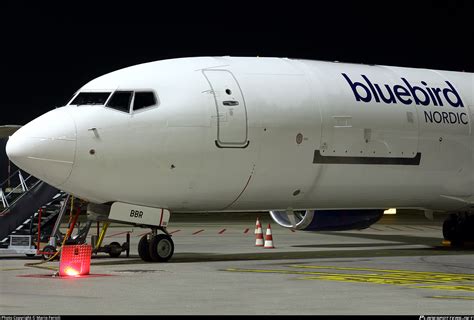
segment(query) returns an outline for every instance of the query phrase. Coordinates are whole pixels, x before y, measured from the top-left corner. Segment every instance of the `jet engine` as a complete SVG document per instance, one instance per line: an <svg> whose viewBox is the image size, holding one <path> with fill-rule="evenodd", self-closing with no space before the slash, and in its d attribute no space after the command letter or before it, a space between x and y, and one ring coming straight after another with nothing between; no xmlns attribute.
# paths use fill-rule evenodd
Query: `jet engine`
<svg viewBox="0 0 474 320"><path fill-rule="evenodd" d="M282 227L305 231L339 231L359 229L364 229L377 222L383 215L384 209L357 209L351 210L309 210L293 211L293 214L286 211L270 211L271 218Z"/></svg>

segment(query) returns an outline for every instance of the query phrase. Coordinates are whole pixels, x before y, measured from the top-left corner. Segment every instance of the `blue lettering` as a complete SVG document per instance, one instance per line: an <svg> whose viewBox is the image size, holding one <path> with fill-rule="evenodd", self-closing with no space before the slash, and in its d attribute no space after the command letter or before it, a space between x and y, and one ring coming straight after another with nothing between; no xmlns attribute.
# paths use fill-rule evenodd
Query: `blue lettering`
<svg viewBox="0 0 474 320"><path fill-rule="evenodd" d="M439 88L433 88L433 91L437 98L438 102L439 105L442 106L443 106L442 100L441 99L439 95L439 94L442 90Z"/></svg>
<svg viewBox="0 0 474 320"><path fill-rule="evenodd" d="M359 82L352 82L348 76L346 74L342 73L342 74L352 89L357 102L358 101L370 102L372 98L371 94L369 90L366 86ZM365 97L361 96L358 91L357 88L358 87L362 88L365 92Z"/></svg>
<svg viewBox="0 0 474 320"><path fill-rule="evenodd" d="M468 124L467 115L466 113L444 112L434 111L435 112L429 111L424 111L425 121L427 123L435 123L440 124L438 123L451 124L462 124L466 125Z"/></svg>
<svg viewBox="0 0 474 320"><path fill-rule="evenodd" d="M385 85L385 87L389 95L389 98L386 98L383 93L381 89L378 84L374 84L374 86L383 101L388 104L392 103L396 103L396 100L394 95L389 85Z"/></svg>
<svg viewBox="0 0 474 320"><path fill-rule="evenodd" d="M449 113L449 123L459 123L459 119L457 118L457 114L453 112L449 112L448 115Z"/></svg>
<svg viewBox="0 0 474 320"><path fill-rule="evenodd" d="M364 79L367 83L370 89L371 90L376 102L380 102L380 100L372 84L368 78L364 75L362 75L362 79L363 77Z"/></svg>
<svg viewBox="0 0 474 320"><path fill-rule="evenodd" d="M412 96L414 100L417 105L421 104L427 106L425 105L429 105L430 101L428 96L424 90L420 87L416 86L411 86L411 85L405 78L401 78L402 80L407 86L410 91ZM425 98L422 100L421 101L417 94L417 92L421 92Z"/></svg>
<svg viewBox="0 0 474 320"><path fill-rule="evenodd" d="M374 83L365 75L361 73L361 77L365 80L366 84L356 81L352 81L346 73L341 73L351 88L356 100L368 103L372 101L372 96L377 103L382 101L388 104L399 102L406 105L413 104L427 106L431 104L435 106L444 106L442 96L446 102L453 107L464 107L461 97L454 87L449 81L445 81L448 87L444 88L429 87L425 80L420 83L426 87L423 88L412 84L406 79L402 77L401 80L406 85L397 84L392 87L387 84L380 84ZM447 122L445 115L433 113L433 117L439 116L440 121ZM384 86L388 94L386 96L382 89ZM436 122L436 117L431 120Z"/></svg>
<svg viewBox="0 0 474 320"><path fill-rule="evenodd" d="M448 103L452 105L454 107L464 107L464 106L461 99L459 95L455 89L449 81L445 81L448 85L450 88L451 89L447 88L443 89L443 94ZM448 93L450 93L455 96L456 100L456 102L452 101L449 97Z"/></svg>
<svg viewBox="0 0 474 320"><path fill-rule="evenodd" d="M432 113L430 112L424 111L425 118L425 122L429 123L428 122L428 119L431 124L433 121Z"/></svg>
<svg viewBox="0 0 474 320"><path fill-rule="evenodd" d="M402 97L409 96L410 96L410 94L407 89L400 85L395 85L394 87L394 91L398 99L404 104L411 104L413 100L409 99L405 99Z"/></svg>
<svg viewBox="0 0 474 320"><path fill-rule="evenodd" d="M432 91L431 91L429 87L427 87L427 83L425 81L421 81L422 84L426 86L426 90L428 91L428 95L429 94L432 101L435 106L438 106L437 100L435 98Z"/></svg>

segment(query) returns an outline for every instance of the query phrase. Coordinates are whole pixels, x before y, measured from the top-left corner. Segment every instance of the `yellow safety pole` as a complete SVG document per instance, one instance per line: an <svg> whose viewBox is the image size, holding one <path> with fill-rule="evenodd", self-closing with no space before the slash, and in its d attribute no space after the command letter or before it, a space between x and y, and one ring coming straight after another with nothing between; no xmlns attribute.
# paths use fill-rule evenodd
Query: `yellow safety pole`
<svg viewBox="0 0 474 320"><path fill-rule="evenodd" d="M110 223L109 222L105 222L104 221L103 226L96 244L94 250L98 250L98 249L101 245L103 241L105 234Z"/></svg>

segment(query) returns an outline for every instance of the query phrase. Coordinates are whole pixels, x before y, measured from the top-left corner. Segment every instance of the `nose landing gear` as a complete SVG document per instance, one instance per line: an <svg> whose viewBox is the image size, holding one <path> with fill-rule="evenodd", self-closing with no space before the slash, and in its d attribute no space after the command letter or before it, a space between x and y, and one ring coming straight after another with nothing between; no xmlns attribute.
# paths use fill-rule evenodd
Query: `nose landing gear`
<svg viewBox="0 0 474 320"><path fill-rule="evenodd" d="M139 242L138 247L138 252L141 259L147 262L165 262L169 260L172 256L174 252L174 245L173 241L171 237L168 233L165 228L161 227L159 228L153 228L151 234L147 234L142 237ZM160 230L164 232L164 234L158 234L157 231Z"/></svg>
<svg viewBox="0 0 474 320"><path fill-rule="evenodd" d="M169 260L172 256L174 252L174 244L169 233L167 232L167 228L171 213L169 209L143 206L120 202L114 202L110 205L106 204L95 204L89 203L87 212L96 219L102 219L106 221L122 222L128 224L145 228L150 228L152 232L142 236L138 245L138 252L141 259L147 262L164 262ZM163 234L158 234L159 230ZM116 249L116 244L112 247Z"/></svg>

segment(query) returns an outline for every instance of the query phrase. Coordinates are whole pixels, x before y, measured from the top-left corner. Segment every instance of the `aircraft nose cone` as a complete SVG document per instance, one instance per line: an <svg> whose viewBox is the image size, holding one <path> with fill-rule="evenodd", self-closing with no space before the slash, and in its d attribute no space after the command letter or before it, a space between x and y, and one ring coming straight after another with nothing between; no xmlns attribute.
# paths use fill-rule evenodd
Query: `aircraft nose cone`
<svg viewBox="0 0 474 320"><path fill-rule="evenodd" d="M71 172L74 160L76 147L76 129L74 120L66 108L60 108L51 111L37 118L24 126L14 133L9 139L6 146L6 152L9 158L15 165L38 178L54 186L58 186L66 182Z"/></svg>

